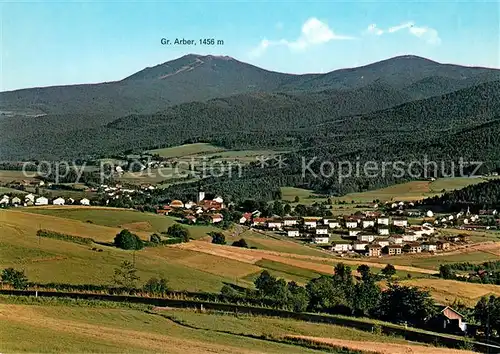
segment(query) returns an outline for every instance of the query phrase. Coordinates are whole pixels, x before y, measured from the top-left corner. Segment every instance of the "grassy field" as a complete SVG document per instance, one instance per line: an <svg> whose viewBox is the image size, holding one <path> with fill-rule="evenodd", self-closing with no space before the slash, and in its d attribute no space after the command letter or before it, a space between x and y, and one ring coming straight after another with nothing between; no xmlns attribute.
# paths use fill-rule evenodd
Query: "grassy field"
<svg viewBox="0 0 500 354"><path fill-rule="evenodd" d="M152 154L157 154L162 157L173 158L177 158L195 154L210 153L225 151L225 149L220 147L215 146L207 143L196 143L192 144L187 144L173 147L151 150L148 152Z"/></svg>
<svg viewBox="0 0 500 354"><path fill-rule="evenodd" d="M456 299L467 305L473 307L482 296L487 296L491 295L500 296L500 286L491 284L479 284L432 278L425 279L414 279L402 282L402 283L430 290L435 300L443 304L452 304Z"/></svg>
<svg viewBox="0 0 500 354"><path fill-rule="evenodd" d="M199 353L213 352L222 353L311 353L316 352L306 348L256 339L233 333L223 333L214 329L193 329L165 317L133 309L115 309L84 307L0 304L0 317L2 324L0 335L0 351L5 352L109 352L119 353L144 352ZM220 319L217 315L213 315L214 320ZM19 338L30 338L30 340L23 340Z"/></svg>
<svg viewBox="0 0 500 354"><path fill-rule="evenodd" d="M8 170L0 170L0 184L9 183L9 182L26 180L27 181L32 181L36 179L33 177L28 177L22 172L24 171ZM28 171L27 175L31 176L35 174L37 172Z"/></svg>
<svg viewBox="0 0 500 354"><path fill-rule="evenodd" d="M443 178L432 181L414 181L398 184L384 188L363 192L355 193L351 193L341 197L331 198L332 202L345 202L349 204L343 206L344 210L349 210L363 203L370 203L375 200L386 201L406 201L417 200L441 194L443 190L448 191L463 188L467 186L484 182L492 179L493 177L481 177L477 178ZM301 204L311 204L318 202L326 201L327 197L315 195L312 191L304 189L288 187L281 188L282 194L282 199L292 202L297 195ZM335 204L334 207L339 208Z"/></svg>
<svg viewBox="0 0 500 354"><path fill-rule="evenodd" d="M0 194L27 194L27 192L21 191L16 189L5 187L0 187Z"/></svg>
<svg viewBox="0 0 500 354"><path fill-rule="evenodd" d="M159 215L151 213L145 213L133 210L126 210L113 208L79 207L65 207L60 208L54 207L43 207L39 208L35 207L23 209L26 212L52 216L68 219L76 220L99 225L116 228L125 228L135 232L140 232L149 233L166 231L172 225L177 223L177 219L172 217ZM198 226L184 225L190 232L190 236L196 239L206 236L208 232L214 231L215 227L205 226Z"/></svg>

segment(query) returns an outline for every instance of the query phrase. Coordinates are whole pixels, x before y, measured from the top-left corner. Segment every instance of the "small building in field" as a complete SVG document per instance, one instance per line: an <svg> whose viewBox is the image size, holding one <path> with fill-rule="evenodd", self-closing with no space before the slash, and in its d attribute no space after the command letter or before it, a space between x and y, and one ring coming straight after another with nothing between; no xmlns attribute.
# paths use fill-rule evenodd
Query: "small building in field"
<svg viewBox="0 0 500 354"><path fill-rule="evenodd" d="M324 235L316 235L312 237L312 243L317 244L328 244L329 242L329 237Z"/></svg>
<svg viewBox="0 0 500 354"><path fill-rule="evenodd" d="M287 234L287 236L290 237L299 237L300 235L299 229L293 228L286 230Z"/></svg>
<svg viewBox="0 0 500 354"><path fill-rule="evenodd" d="M252 214L250 213L244 213L239 220L240 225L241 224L244 224L250 222L252 218Z"/></svg>
<svg viewBox="0 0 500 354"><path fill-rule="evenodd" d="M45 197L40 197L35 200L35 205L37 206L48 205L49 203L48 199Z"/></svg>
<svg viewBox="0 0 500 354"><path fill-rule="evenodd" d="M387 246L387 253L390 255L398 255L402 254L402 245L394 244Z"/></svg>
<svg viewBox="0 0 500 354"><path fill-rule="evenodd" d="M25 203L28 205L33 205L35 202L35 197L34 195L30 193L31 194L26 195L24 198Z"/></svg>
<svg viewBox="0 0 500 354"><path fill-rule="evenodd" d="M367 255L371 257L379 257L381 254L382 247L380 245L376 244L371 244L367 246Z"/></svg>
<svg viewBox="0 0 500 354"><path fill-rule="evenodd" d="M54 205L63 205L65 204L65 200L63 198L59 197L59 198L54 199L52 203Z"/></svg>
<svg viewBox="0 0 500 354"><path fill-rule="evenodd" d="M350 229L353 228L357 228L358 226L358 222L354 220L346 220L345 223L346 228Z"/></svg>
<svg viewBox="0 0 500 354"><path fill-rule="evenodd" d="M464 321L464 316L454 309L448 306L438 306L438 312L429 322L432 327L440 331L459 334L467 331L467 325Z"/></svg>

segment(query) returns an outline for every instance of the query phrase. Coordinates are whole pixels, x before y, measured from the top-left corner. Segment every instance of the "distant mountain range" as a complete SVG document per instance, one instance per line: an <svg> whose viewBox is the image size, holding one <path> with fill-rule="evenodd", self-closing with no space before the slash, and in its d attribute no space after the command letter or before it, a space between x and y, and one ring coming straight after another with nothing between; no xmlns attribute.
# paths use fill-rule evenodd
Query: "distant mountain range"
<svg viewBox="0 0 500 354"><path fill-rule="evenodd" d="M402 138L412 140L446 135L468 130L499 119L498 99L500 70L443 64L415 56L400 56L361 67L333 71L325 74L294 75L268 71L225 56L203 56L191 54L153 67L146 68L120 81L98 84L59 86L18 90L0 93L0 159L50 159L104 156L128 149L141 149L179 144L188 141L207 141L233 148L248 148L313 149L320 144L329 144L337 154L375 146Z"/></svg>

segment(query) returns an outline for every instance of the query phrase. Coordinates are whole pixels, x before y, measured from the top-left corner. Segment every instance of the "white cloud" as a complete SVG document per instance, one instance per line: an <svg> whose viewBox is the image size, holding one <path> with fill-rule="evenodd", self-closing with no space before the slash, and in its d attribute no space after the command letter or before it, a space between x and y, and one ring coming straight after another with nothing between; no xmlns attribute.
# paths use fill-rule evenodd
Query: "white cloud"
<svg viewBox="0 0 500 354"><path fill-rule="evenodd" d="M424 26L422 27L416 26L414 22L410 21L402 24L390 27L386 30L378 28L376 24L370 24L364 33L380 36L384 34L390 33L394 33L403 30L408 30L408 33L433 45L439 45L441 42L438 31L432 28Z"/></svg>
<svg viewBox="0 0 500 354"><path fill-rule="evenodd" d="M314 17L312 17L305 21L302 27L300 36L295 41L290 41L285 39L273 40L263 39L256 48L251 51L250 55L254 57L262 55L269 47L276 46L285 46L292 50L304 50L308 47L323 44L335 40L344 40L353 39L353 37L340 35L336 34L326 23L321 21Z"/></svg>

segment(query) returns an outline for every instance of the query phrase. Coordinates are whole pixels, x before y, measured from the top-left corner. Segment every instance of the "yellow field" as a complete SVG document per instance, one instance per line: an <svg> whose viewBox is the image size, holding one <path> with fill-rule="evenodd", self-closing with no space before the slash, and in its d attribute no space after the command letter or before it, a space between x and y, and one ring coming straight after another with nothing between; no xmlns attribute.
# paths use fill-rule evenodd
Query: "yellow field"
<svg viewBox="0 0 500 354"><path fill-rule="evenodd" d="M151 150L148 152L152 154L157 154L162 157L181 157L189 155L204 153L212 153L216 152L225 151L225 149L220 147L215 146L207 143L196 143L192 144L187 144L173 147Z"/></svg>
<svg viewBox="0 0 500 354"><path fill-rule="evenodd" d="M481 284L462 282L460 281L426 278L403 281L402 283L420 287L431 291L434 298L439 302L445 304L451 304L457 299L470 306L474 306L481 297L491 295L500 296L500 286L491 284Z"/></svg>

